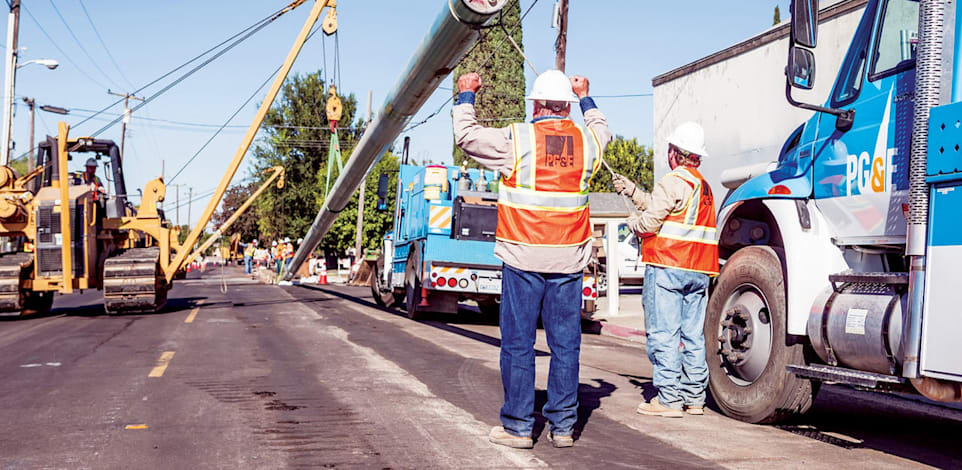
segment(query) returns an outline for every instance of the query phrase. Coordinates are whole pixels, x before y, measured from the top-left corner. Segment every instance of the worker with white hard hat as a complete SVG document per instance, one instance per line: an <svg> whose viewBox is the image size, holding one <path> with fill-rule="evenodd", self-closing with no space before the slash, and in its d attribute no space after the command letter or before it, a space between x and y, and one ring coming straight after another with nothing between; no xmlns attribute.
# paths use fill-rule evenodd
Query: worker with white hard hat
<svg viewBox="0 0 962 470"><path fill-rule="evenodd" d="M588 94L589 82L582 76L567 77L562 71L550 70L537 77L526 100L533 101L533 121L500 128L485 128L478 124L474 107L475 95L482 86L481 77L475 73L464 74L458 79L459 96L453 114L455 141L469 156L500 175L495 255L503 261L500 321L502 341L500 363L505 402L501 410L502 425L491 430L489 442L519 448L533 447L535 358L534 343L538 319L542 319L551 351L547 401L541 412L549 420L549 439L555 447L570 447L573 443L573 428L577 419L579 370L582 274L591 258L591 229L587 189L591 179L600 166L603 153L612 136L605 118ZM585 122L582 126L569 118L571 103L580 103Z"/></svg>
<svg viewBox="0 0 962 470"><path fill-rule="evenodd" d="M658 396L637 406L640 414L682 418L684 412L693 415L703 414L708 378L708 371L705 354L704 324L709 278L719 273L715 210L711 188L697 169L708 155L703 128L695 122L685 122L677 127L668 139L668 161L671 171L659 180L649 194L623 176L615 174L613 181L616 191L631 197L640 212L629 217L628 225L642 237L642 260L646 265L643 302L647 340L647 354L653 366L653 384L658 390ZM679 352L679 343L685 346Z"/></svg>

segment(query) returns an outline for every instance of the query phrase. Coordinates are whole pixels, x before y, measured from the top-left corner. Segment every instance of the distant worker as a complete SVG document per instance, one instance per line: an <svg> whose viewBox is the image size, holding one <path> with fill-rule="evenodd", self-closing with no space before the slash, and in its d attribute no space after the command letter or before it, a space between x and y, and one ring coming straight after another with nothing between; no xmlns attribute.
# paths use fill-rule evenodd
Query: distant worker
<svg viewBox="0 0 962 470"><path fill-rule="evenodd" d="M651 193L644 192L624 176L616 175L612 182L617 191L630 197L641 212L631 216L628 221L629 227L642 237L642 261L646 264L643 301L648 357L653 366L653 383L659 394L649 402L640 404L636 411L641 414L669 417L683 417L682 410L692 415L703 415L708 379L708 371L705 354L704 321L710 276L719 274L715 208L711 188L696 168L707 155L703 129L696 122L684 122L668 139L668 163L671 171L656 183ZM679 341L684 348L679 352Z"/></svg>
<svg viewBox="0 0 962 470"><path fill-rule="evenodd" d="M272 242L271 255L271 259L274 266L275 272L279 275L281 271L281 267L282 259L280 255L281 249L282 248L276 240Z"/></svg>
<svg viewBox="0 0 962 470"><path fill-rule="evenodd" d="M243 252L245 267L245 273L249 275L252 273L253 267L253 260L257 245L257 240L255 239L246 245Z"/></svg>
<svg viewBox="0 0 962 470"><path fill-rule="evenodd" d="M284 238L284 245L283 256L284 262L282 271L286 269L289 269L291 264L294 257L295 251L294 246L290 239L291 238Z"/></svg>
<svg viewBox="0 0 962 470"><path fill-rule="evenodd" d="M538 320L541 316L551 353L547 397L542 413L550 421L549 439L555 447L573 447L573 428L577 418L581 331L581 304L582 274L590 259L592 234L588 206L588 185L599 167L604 150L611 138L606 119L588 95L589 81L580 75L569 78L559 71L550 70L537 77L528 100L533 101L533 121L500 128L485 128L478 124L474 107L475 95L482 85L481 77L475 73L463 74L458 81L459 95L453 114L454 135L457 144L475 161L500 174L498 213L495 254L504 262L500 319L501 337L500 363L505 402L500 413L502 425L491 430L489 442L516 448L531 448L535 400L535 343ZM570 103L580 102L586 125L579 125L570 119Z"/></svg>

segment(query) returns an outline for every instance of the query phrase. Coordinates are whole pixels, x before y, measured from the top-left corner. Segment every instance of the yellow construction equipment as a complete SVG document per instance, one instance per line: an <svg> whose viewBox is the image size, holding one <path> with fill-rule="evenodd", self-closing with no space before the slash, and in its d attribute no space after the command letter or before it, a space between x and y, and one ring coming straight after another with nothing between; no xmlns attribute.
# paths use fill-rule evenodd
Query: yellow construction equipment
<svg viewBox="0 0 962 470"><path fill-rule="evenodd" d="M330 7L323 30L330 35L337 26L334 0L317 0L208 205L182 245L178 243L179 229L164 218L158 204L164 200L166 188L162 177L149 181L144 188L140 206L135 208L127 202L119 149L112 141L85 137L69 138L69 125L60 122L57 137L49 137L39 145L38 167L20 179L10 167L0 166L0 235L14 241L18 249L0 255L0 314L25 314L50 310L55 292L66 293L86 289L103 289L104 307L108 313L155 311L163 307L174 279L199 252L192 249L220 202L298 55L325 8ZM68 160L81 154L94 154L98 159L109 155L113 176L114 196L98 184L87 184L72 177L67 170ZM282 178L283 169L274 167L274 173L256 193L255 197L277 178ZM221 230L234 221L253 201L248 199ZM283 12L293 10L308 0L294 0Z"/></svg>

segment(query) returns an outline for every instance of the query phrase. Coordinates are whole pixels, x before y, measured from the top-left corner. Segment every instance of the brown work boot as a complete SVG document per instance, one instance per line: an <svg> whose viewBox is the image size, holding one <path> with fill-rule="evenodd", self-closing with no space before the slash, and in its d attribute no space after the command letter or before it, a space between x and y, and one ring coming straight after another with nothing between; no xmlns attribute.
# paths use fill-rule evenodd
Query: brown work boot
<svg viewBox="0 0 962 470"><path fill-rule="evenodd" d="M704 415L704 406L685 405L684 410L687 414L691 415L695 415L699 416Z"/></svg>
<svg viewBox="0 0 962 470"><path fill-rule="evenodd" d="M650 402L643 402L637 407L636 412L640 414L652 416L657 416L675 418L679 418L683 417L683 413L681 409L667 407L659 403L657 398L653 398Z"/></svg>
<svg viewBox="0 0 962 470"><path fill-rule="evenodd" d="M574 443L573 435L556 435L549 432L548 439L554 447L558 448L562 448L573 447Z"/></svg>
<svg viewBox="0 0 962 470"><path fill-rule="evenodd" d="M524 449L529 449L533 448L533 439L529 436L525 437L515 436L506 432L502 426L496 426L491 429L488 438L489 442L513 448Z"/></svg>

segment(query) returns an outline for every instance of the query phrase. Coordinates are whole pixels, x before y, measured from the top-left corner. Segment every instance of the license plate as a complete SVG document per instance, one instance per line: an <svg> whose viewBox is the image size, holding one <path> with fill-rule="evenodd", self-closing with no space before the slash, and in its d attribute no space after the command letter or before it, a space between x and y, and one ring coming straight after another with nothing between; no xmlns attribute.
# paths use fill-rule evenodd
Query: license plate
<svg viewBox="0 0 962 470"><path fill-rule="evenodd" d="M479 292L490 293L500 293L501 287L501 279L483 278L478 278L478 288Z"/></svg>

